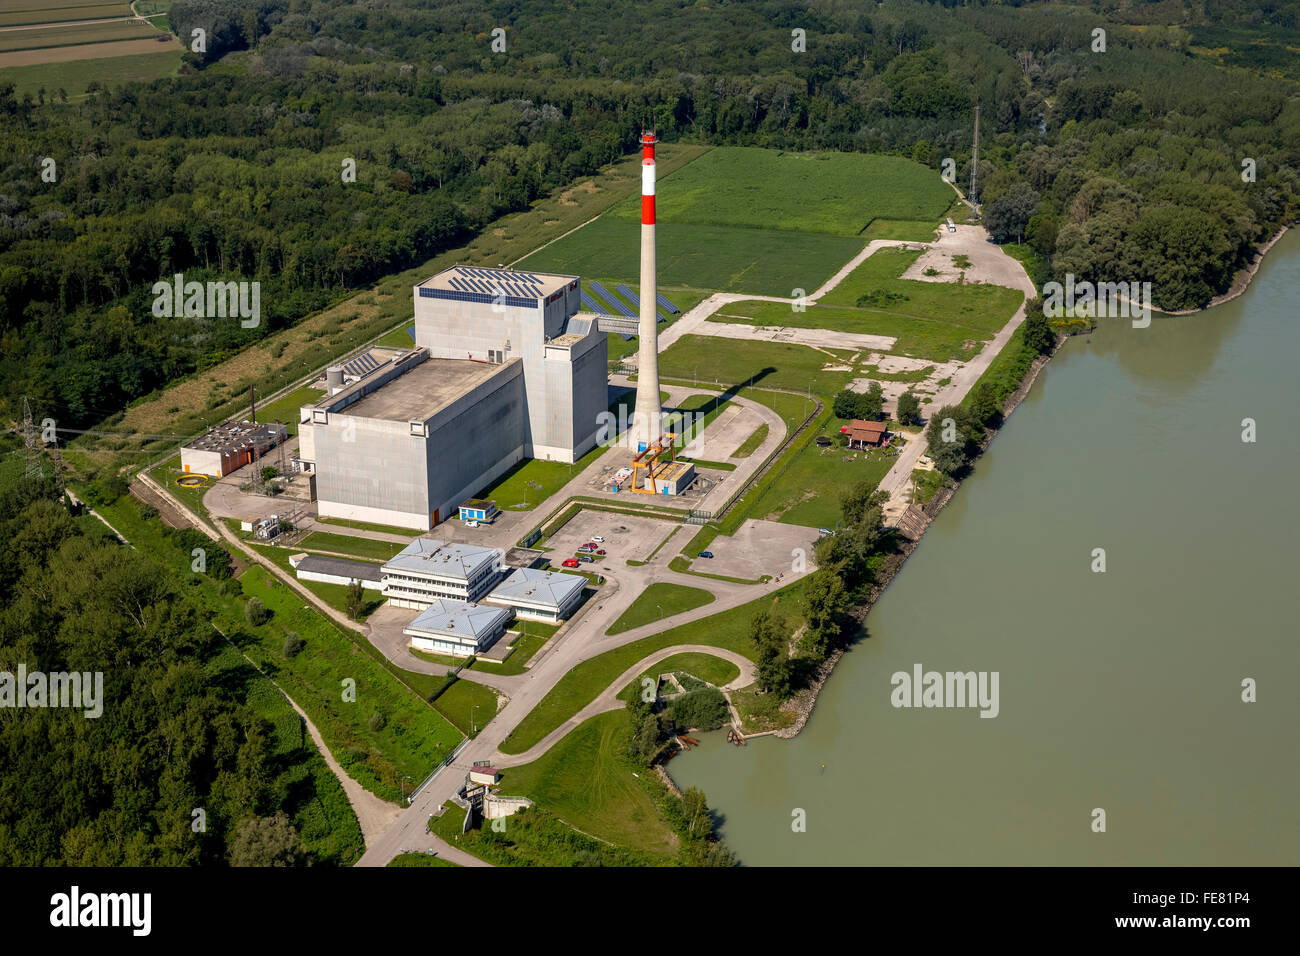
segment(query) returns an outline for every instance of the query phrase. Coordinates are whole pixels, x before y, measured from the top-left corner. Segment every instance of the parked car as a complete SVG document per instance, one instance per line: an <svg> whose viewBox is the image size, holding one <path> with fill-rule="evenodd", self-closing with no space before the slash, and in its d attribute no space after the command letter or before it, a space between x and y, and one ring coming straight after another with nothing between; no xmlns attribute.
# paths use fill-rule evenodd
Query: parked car
<svg viewBox="0 0 1300 956"><path fill-rule="evenodd" d="M579 556L577 560L583 563L594 563L594 558L589 555L584 554Z"/></svg>
<svg viewBox="0 0 1300 956"><path fill-rule="evenodd" d="M588 541L582 546L594 551L598 544L594 541Z"/></svg>
<svg viewBox="0 0 1300 956"><path fill-rule="evenodd" d="M606 540L601 536L593 536L591 541L598 543L602 543Z"/></svg>
<svg viewBox="0 0 1300 956"><path fill-rule="evenodd" d="M480 525L479 521L470 519L465 522L466 527L475 528L479 527Z"/></svg>
<svg viewBox="0 0 1300 956"><path fill-rule="evenodd" d="M575 568L579 567L579 563L578 559L574 558L570 558L563 561L563 566L569 568Z"/></svg>
<svg viewBox="0 0 1300 956"><path fill-rule="evenodd" d="M825 528L819 528L819 534L823 536L833 535L835 531Z"/></svg>
<svg viewBox="0 0 1300 956"><path fill-rule="evenodd" d="M597 549L595 552L596 555L604 556L606 553L605 549Z"/></svg>
<svg viewBox="0 0 1300 956"><path fill-rule="evenodd" d="M714 557L713 553L710 551L702 551L698 553L697 557L710 559Z"/></svg>
<svg viewBox="0 0 1300 956"><path fill-rule="evenodd" d="M589 554L594 552L594 547L587 545L583 545L576 550L580 554Z"/></svg>

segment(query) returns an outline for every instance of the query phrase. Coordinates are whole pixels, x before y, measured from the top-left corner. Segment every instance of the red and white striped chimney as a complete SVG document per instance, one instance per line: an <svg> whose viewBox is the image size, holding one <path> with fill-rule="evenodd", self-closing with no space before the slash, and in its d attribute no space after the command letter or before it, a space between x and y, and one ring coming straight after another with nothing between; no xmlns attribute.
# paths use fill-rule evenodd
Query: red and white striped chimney
<svg viewBox="0 0 1300 956"><path fill-rule="evenodd" d="M633 448L637 449L660 438L661 422L660 390L658 367L656 257L655 238L655 152L656 136L652 133L643 133L641 140L643 150L640 285L640 310L638 328L638 385L635 411L631 431Z"/></svg>

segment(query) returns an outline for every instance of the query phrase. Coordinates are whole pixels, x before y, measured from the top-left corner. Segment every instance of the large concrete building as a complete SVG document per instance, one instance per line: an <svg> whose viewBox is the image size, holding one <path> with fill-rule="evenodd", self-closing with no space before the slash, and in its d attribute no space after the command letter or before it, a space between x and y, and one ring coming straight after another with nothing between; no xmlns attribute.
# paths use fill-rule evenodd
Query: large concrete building
<svg viewBox="0 0 1300 956"><path fill-rule="evenodd" d="M415 349L398 351L322 401L302 408L298 461L303 470L315 472L319 514L426 530L455 514L457 507L525 457L573 463L596 444L599 414L607 408L607 341L594 316L580 316L578 277L455 266L415 286Z"/></svg>

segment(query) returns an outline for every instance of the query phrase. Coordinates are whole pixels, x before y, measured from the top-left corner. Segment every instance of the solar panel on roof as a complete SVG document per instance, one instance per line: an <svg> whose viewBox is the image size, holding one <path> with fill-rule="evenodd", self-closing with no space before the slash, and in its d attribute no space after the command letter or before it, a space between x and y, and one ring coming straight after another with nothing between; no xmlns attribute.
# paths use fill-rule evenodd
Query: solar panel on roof
<svg viewBox="0 0 1300 956"><path fill-rule="evenodd" d="M657 298L658 304L665 308L670 314L677 314L680 310L662 294L657 294Z"/></svg>

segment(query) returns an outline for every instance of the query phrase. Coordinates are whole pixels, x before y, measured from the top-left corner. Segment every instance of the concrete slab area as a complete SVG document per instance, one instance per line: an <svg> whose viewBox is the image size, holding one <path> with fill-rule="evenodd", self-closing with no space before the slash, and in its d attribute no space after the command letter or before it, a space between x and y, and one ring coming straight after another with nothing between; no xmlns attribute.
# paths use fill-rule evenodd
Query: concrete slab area
<svg viewBox="0 0 1300 956"><path fill-rule="evenodd" d="M737 448L744 443L763 422L762 418L752 409L733 402L681 451L684 456L716 461L726 461Z"/></svg>
<svg viewBox="0 0 1300 956"><path fill-rule="evenodd" d="M757 519L746 519L732 537L716 537L708 548L715 556L711 559L693 559L691 570L750 580L756 580L765 574L774 577L791 573L796 557L792 552L801 548L809 570L814 566L812 548L819 536L818 529Z"/></svg>
<svg viewBox="0 0 1300 956"><path fill-rule="evenodd" d="M817 348L860 349L892 350L896 340L894 337L820 329L781 327L763 327L745 324L704 321L691 331L697 334L724 338L767 341L805 345Z"/></svg>
<svg viewBox="0 0 1300 956"><path fill-rule="evenodd" d="M547 555L554 566L559 566L565 558L573 556L578 547L597 536L606 539L598 546L607 551L607 556L594 563L581 565L584 570L602 572L602 565L609 564L616 568L624 567L627 559L644 561L680 522L660 520L585 509L544 544L552 549ZM637 496L654 502L652 496Z"/></svg>

